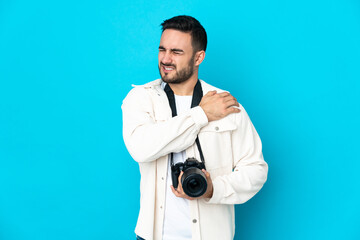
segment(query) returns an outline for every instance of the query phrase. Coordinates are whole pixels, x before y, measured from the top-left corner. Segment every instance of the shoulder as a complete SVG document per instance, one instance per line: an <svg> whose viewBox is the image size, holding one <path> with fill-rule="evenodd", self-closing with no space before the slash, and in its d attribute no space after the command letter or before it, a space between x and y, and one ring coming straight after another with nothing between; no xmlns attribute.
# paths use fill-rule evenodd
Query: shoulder
<svg viewBox="0 0 360 240"><path fill-rule="evenodd" d="M161 86L162 80L160 79L156 79L156 80L140 85L138 85L132 84L132 87L136 89L137 88L142 88L149 89L159 87Z"/></svg>
<svg viewBox="0 0 360 240"><path fill-rule="evenodd" d="M161 89L161 83L162 83L161 79L157 79L157 80L152 81L142 85L138 85L132 84L131 86L133 87L129 92L125 98L123 102L125 102L134 99L138 99L138 100L150 97L152 92L160 91Z"/></svg>
<svg viewBox="0 0 360 240"><path fill-rule="evenodd" d="M202 80L201 81L200 79L203 92L203 96L204 95L210 91L214 91L214 90L218 93L226 92L230 92L229 91L218 88L209 84ZM241 111L243 108L243 107L239 102L239 107L238 107ZM236 115L237 114L232 114L228 116ZM234 97L236 97L235 95Z"/></svg>
<svg viewBox="0 0 360 240"><path fill-rule="evenodd" d="M216 121L210 122L208 128L212 129L212 125L216 125L220 128L221 125L222 129L229 130L233 130L238 129L238 130L247 128L252 125L251 119L250 118L247 112L243 106L239 102L239 106L240 112L238 113L234 113L230 114L224 118L221 119ZM202 80L201 81L200 79L202 87L204 96L207 92L215 90L218 92L216 93L225 92L229 92L229 91L218 88L209 84Z"/></svg>
<svg viewBox="0 0 360 240"><path fill-rule="evenodd" d="M207 92L216 90L218 93L223 92L225 92L225 90L223 90L214 86L211 85L203 80L200 79L201 84L204 96Z"/></svg>

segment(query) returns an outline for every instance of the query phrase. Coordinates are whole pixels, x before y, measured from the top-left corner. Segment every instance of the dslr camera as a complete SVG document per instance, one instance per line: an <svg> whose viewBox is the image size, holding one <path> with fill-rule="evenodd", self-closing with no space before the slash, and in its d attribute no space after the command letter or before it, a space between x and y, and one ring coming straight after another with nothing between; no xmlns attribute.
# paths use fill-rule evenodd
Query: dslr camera
<svg viewBox="0 0 360 240"><path fill-rule="evenodd" d="M175 189L178 187L178 179L182 170L183 174L181 180L182 187L185 193L190 197L200 197L206 192L207 188L207 183L205 174L201 170L206 168L204 162L200 162L194 158L189 158L183 163L178 163L174 165L172 163L171 168L172 182Z"/></svg>

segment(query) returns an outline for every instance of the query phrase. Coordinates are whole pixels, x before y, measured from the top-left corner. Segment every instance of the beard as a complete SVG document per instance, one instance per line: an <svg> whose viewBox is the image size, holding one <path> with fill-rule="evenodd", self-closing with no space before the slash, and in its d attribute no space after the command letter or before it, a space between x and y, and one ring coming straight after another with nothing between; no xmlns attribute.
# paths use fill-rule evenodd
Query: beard
<svg viewBox="0 0 360 240"><path fill-rule="evenodd" d="M166 83L178 84L184 82L190 78L193 75L194 71L194 59L195 55L193 55L189 62L188 66L178 71L177 70L176 66L171 64L162 64L160 63L158 67L162 81ZM175 68L175 76L171 78L172 77L169 77L167 73L163 73L162 75L161 69L161 65L169 67L170 66Z"/></svg>

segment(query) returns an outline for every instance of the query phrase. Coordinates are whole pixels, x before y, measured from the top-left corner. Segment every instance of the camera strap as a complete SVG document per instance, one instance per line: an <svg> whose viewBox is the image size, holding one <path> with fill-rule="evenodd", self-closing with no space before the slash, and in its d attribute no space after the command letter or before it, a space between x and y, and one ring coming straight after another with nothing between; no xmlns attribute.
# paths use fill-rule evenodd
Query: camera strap
<svg viewBox="0 0 360 240"><path fill-rule="evenodd" d="M201 82L198 80L194 88L191 105L191 108L198 106L203 96L203 90L202 92ZM167 83L164 89L164 90L167 96L171 110L172 110L172 117L178 116L177 115L175 97L174 93L170 87ZM203 154L198 136L197 137L195 141L200 155L200 157L201 161L205 164L205 160ZM173 153L171 153L171 166L173 166Z"/></svg>

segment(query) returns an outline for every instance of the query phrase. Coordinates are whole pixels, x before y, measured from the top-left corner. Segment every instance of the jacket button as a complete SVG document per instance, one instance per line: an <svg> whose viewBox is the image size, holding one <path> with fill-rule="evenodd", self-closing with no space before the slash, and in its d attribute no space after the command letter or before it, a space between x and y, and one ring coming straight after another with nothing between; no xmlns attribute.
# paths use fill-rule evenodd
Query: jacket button
<svg viewBox="0 0 360 240"><path fill-rule="evenodd" d="M193 223L196 223L198 221L195 219L193 219Z"/></svg>
<svg viewBox="0 0 360 240"><path fill-rule="evenodd" d="M219 129L219 127L216 126L215 129L217 132Z"/></svg>

